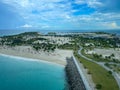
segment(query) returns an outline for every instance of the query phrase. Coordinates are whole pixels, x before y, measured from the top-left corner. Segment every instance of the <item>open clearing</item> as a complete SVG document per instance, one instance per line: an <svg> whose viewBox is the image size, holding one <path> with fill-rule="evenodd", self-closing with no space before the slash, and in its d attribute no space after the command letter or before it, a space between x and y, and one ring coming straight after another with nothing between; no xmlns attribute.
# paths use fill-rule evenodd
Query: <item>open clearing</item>
<svg viewBox="0 0 120 90"><path fill-rule="evenodd" d="M114 54L114 58L120 60L120 48L115 49L111 48L107 49L101 49L95 48L95 49L87 51L86 54L91 54L96 53L103 56L103 57L107 56L111 56L109 55Z"/></svg>

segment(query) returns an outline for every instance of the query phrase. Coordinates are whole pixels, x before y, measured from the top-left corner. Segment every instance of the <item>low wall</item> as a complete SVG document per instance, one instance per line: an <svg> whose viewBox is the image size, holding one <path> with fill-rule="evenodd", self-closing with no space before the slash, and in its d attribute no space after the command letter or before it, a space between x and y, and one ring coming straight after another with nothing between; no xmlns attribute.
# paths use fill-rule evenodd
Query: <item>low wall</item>
<svg viewBox="0 0 120 90"><path fill-rule="evenodd" d="M67 64L65 68L65 72L66 72L67 79L69 86L69 90L86 90L85 86L81 77L79 73L75 63L72 57L70 58L66 58L67 60Z"/></svg>

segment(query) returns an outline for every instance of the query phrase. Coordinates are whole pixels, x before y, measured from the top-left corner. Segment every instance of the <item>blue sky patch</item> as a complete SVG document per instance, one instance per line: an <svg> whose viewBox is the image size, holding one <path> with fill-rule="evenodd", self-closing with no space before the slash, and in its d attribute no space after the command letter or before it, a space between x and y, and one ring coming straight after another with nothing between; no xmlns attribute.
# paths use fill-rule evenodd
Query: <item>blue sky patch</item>
<svg viewBox="0 0 120 90"><path fill-rule="evenodd" d="M120 0L19 0L0 0L0 29L31 29L50 30L48 29L55 30L61 30L59 29L66 30L71 30L75 29L79 30L83 29L82 30L88 29L86 30L103 29L120 29Z"/></svg>

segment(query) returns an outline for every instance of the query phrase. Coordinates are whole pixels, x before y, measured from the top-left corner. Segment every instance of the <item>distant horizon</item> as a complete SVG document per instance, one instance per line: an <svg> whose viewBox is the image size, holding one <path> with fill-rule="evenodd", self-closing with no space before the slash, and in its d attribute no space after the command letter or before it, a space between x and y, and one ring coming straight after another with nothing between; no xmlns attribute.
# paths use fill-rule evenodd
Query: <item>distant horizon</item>
<svg viewBox="0 0 120 90"><path fill-rule="evenodd" d="M120 29L112 29L108 30L0 30L0 36L13 35L22 33L27 32L38 32L43 33L54 32L58 33L57 32L63 33L70 32L70 33L77 32L83 33L88 32L104 32L109 33L116 34L120 35Z"/></svg>
<svg viewBox="0 0 120 90"><path fill-rule="evenodd" d="M90 32L95 31L104 31L102 30L106 31L111 30L117 31L120 30L120 29L64 29L66 30L62 29L48 29L44 30L40 29L0 29L0 31L10 31L8 30L13 31L53 31L57 32L62 31L92 31Z"/></svg>

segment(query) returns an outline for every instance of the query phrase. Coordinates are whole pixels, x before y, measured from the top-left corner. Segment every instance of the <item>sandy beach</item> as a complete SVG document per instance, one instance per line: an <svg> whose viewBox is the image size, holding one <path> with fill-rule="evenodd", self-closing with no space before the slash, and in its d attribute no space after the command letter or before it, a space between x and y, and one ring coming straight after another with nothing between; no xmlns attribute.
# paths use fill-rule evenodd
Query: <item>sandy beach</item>
<svg viewBox="0 0 120 90"><path fill-rule="evenodd" d="M33 50L33 48L29 46L20 46L12 47L4 46L0 46L0 53L2 54L15 56L28 58L41 60L55 63L62 65L66 65L66 57L71 57L72 55L72 51L70 50L63 50L57 49L53 52L47 52L41 51L43 50L36 52L38 51Z"/></svg>

